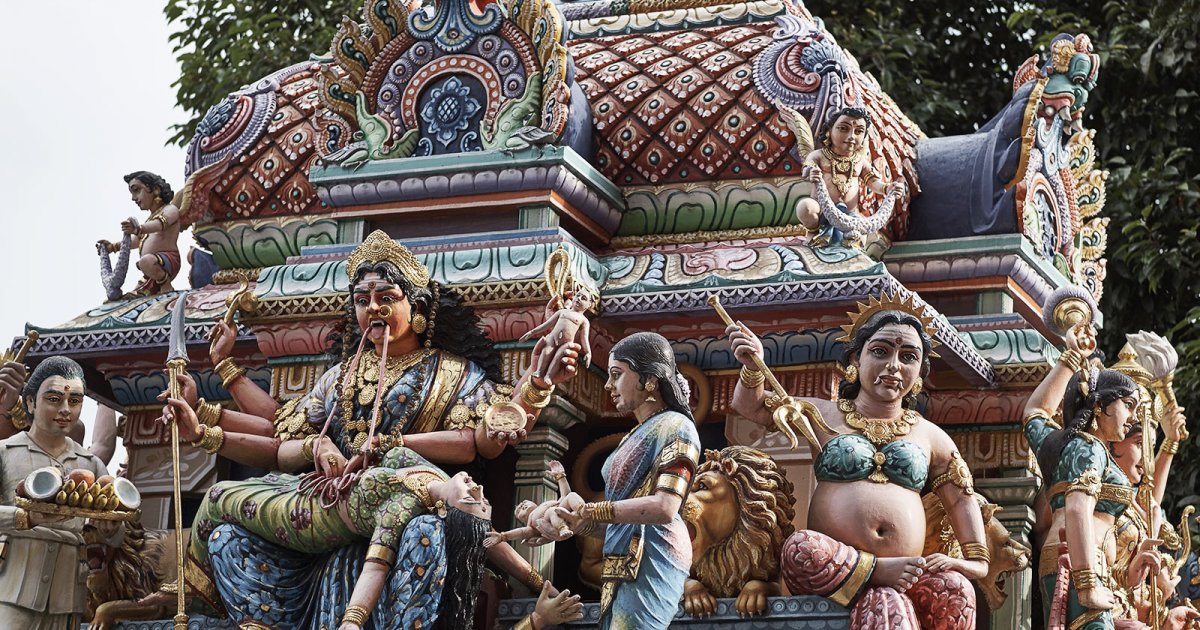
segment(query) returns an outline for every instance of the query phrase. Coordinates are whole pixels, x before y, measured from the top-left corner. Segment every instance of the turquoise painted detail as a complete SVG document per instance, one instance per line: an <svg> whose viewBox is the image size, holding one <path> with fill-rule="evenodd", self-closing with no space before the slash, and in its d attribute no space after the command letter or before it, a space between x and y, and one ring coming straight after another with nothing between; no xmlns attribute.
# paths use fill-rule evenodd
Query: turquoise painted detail
<svg viewBox="0 0 1200 630"><path fill-rule="evenodd" d="M287 257L299 255L303 247L332 244L337 242L338 223L335 219L285 218L271 220L259 220L243 222L230 222L210 224L195 230L196 237L205 240L218 265L223 269L238 268L258 268L284 264Z"/></svg>
<svg viewBox="0 0 1200 630"><path fill-rule="evenodd" d="M813 466L817 480L847 482L867 479L876 468L874 458L877 452L883 454L885 458L879 469L891 482L918 493L924 487L928 477L929 455L917 444L908 440L898 440L885 444L878 449L865 436L858 434L842 434L831 439L825 445Z"/></svg>
<svg viewBox="0 0 1200 630"><path fill-rule="evenodd" d="M629 188L625 190L627 207L617 232L618 235L672 234L699 231L727 230L796 224L795 208L799 200L809 195L811 183L797 177L772 180L748 180L720 181L698 186Z"/></svg>

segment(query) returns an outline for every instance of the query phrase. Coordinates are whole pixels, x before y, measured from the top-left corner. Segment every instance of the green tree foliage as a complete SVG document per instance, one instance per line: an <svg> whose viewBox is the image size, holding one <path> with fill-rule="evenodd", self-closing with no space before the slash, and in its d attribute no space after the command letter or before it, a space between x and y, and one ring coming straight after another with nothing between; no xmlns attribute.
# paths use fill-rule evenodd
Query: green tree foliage
<svg viewBox="0 0 1200 630"><path fill-rule="evenodd" d="M1200 418L1200 241L1196 238L1200 216L1200 125L1196 125L1200 74L1196 69L1200 26L1200 0L1145 0L1136 3L1095 0L1025 2L1014 0L927 0L904 2L874 0L811 0L807 5L908 114L930 137L972 132L1010 100L1012 72L1035 51L1045 59L1048 42L1059 32L1089 33L1102 60L1099 84L1088 104L1088 125L1096 130L1101 162L1110 172L1104 216L1110 217L1103 346L1112 357L1124 342L1124 333L1147 328L1168 335L1182 354L1176 388L1181 403ZM327 52L341 15L357 15L360 0L169 0L165 12L176 30L171 37L182 66L177 100L192 119L176 127L171 142L186 143L200 117L227 94L284 66ZM1192 437L1176 459L1170 503L1199 503L1200 423L1191 421Z"/></svg>
<svg viewBox="0 0 1200 630"><path fill-rule="evenodd" d="M177 91L177 103L191 116L187 122L173 126L169 142L184 145L190 140L196 125L211 106L219 103L226 95L279 69L305 60L314 54L327 56L332 38L343 15L356 15L362 6L360 0L273 0L269 2L234 0L168 0L164 11L174 31L170 36L181 70L180 78L173 84Z"/></svg>

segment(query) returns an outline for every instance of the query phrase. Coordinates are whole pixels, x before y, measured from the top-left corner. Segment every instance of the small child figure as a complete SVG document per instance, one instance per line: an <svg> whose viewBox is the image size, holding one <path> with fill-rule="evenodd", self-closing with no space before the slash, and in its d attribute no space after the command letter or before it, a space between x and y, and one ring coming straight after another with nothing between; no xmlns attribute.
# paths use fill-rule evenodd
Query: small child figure
<svg viewBox="0 0 1200 630"><path fill-rule="evenodd" d="M491 532L484 538L484 547L489 548L503 542L520 540L531 546L539 546L551 541L530 525L551 509L561 507L572 513L584 504L578 495L572 495L564 468L560 462L556 460L548 463L548 473L557 482L560 495L559 501L545 503L540 506L532 501L526 500L519 503L514 513L518 521L526 523L526 526L503 532ZM563 524L558 533L560 537L568 536L572 532Z"/></svg>
<svg viewBox="0 0 1200 630"><path fill-rule="evenodd" d="M903 195L903 183L884 181L873 168L866 144L871 121L870 115L864 108L846 107L832 114L821 132L819 141L822 146L808 154L804 160L807 176L814 184L822 180L828 192L829 200L843 213L850 215L861 214L859 208L862 183L876 194L883 195L893 192ZM797 217L804 227L812 231L821 230L815 242L826 242L836 245L841 243L843 234L822 217L820 205L814 197L801 199L797 207Z"/></svg>
<svg viewBox="0 0 1200 630"><path fill-rule="evenodd" d="M577 287L569 308L560 308L544 322L520 337L519 341L525 341L534 336L550 332L537 341L532 354L535 362L533 376L541 378L552 366L558 352L568 343L576 342L581 345L583 354L580 358L580 364L585 368L590 365L590 324L584 313L592 304L592 296L581 287Z"/></svg>

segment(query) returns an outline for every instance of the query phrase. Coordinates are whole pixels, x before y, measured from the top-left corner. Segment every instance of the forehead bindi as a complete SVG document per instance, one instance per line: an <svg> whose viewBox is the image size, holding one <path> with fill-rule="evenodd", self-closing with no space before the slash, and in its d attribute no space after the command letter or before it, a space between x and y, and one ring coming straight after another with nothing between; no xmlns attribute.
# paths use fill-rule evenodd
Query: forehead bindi
<svg viewBox="0 0 1200 630"><path fill-rule="evenodd" d="M84 390L82 382L78 378L69 379L59 376L53 376L46 379L39 388L39 396L52 395L65 395L74 398L82 398L84 395Z"/></svg>
<svg viewBox="0 0 1200 630"><path fill-rule="evenodd" d="M919 336L913 328L909 326L898 324L888 324L873 334L868 343L882 343L892 347L900 347L916 349L921 349L921 341Z"/></svg>

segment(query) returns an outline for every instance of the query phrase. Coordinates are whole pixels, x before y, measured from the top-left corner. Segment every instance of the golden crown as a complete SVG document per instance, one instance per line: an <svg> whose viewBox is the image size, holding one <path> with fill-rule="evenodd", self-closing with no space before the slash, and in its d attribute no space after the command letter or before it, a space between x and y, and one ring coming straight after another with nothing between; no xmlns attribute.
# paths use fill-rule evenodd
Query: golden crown
<svg viewBox="0 0 1200 630"><path fill-rule="evenodd" d="M1147 388L1153 379L1153 375L1137 361L1137 353L1130 343L1126 343L1124 347L1118 353L1119 361L1112 365L1110 369L1117 371L1126 375L1133 379L1137 384Z"/></svg>
<svg viewBox="0 0 1200 630"><path fill-rule="evenodd" d="M931 339L931 348L939 345L935 337L934 318L925 314L925 306L917 304L913 295L902 296L898 293L883 293L882 300L872 295L866 304L861 302L857 303L857 312L848 312L850 323L841 327L846 334L836 340L848 343L852 341L859 327L870 319L875 314L884 311L899 311L907 313L918 319L925 331ZM937 355L931 352L931 357Z"/></svg>
<svg viewBox="0 0 1200 630"><path fill-rule="evenodd" d="M429 284L430 276L428 269L405 247L396 242L382 230L376 230L367 237L364 242L352 251L348 258L347 273L352 282L356 270L366 264L372 264L380 262L388 262L396 266L401 273L417 287L423 288Z"/></svg>

